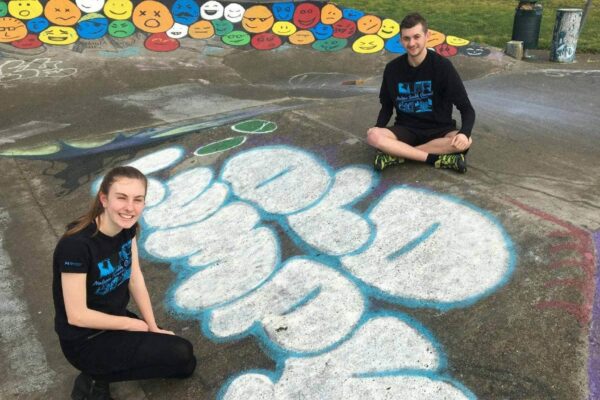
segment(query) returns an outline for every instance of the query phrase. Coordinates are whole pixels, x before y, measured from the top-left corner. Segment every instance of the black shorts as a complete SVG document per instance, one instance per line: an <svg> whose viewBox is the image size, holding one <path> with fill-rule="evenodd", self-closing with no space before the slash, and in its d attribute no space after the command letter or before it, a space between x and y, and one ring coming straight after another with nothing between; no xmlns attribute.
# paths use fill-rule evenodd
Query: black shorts
<svg viewBox="0 0 600 400"><path fill-rule="evenodd" d="M440 128L420 129L403 127L405 126L395 125L387 128L396 136L396 138L400 141L415 147L435 139L443 137L450 132L457 130L455 126L451 126Z"/></svg>

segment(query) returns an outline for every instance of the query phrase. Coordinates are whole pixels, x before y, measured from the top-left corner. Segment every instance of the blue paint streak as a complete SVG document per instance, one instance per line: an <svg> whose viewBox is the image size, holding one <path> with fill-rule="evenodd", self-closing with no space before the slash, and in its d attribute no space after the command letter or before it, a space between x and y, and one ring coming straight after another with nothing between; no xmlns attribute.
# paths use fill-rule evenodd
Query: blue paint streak
<svg viewBox="0 0 600 400"><path fill-rule="evenodd" d="M275 180L280 178L289 173L294 169L296 169L293 167L289 167L269 178L263 181L256 186L255 189L258 189L264 186L265 186Z"/></svg>
<svg viewBox="0 0 600 400"><path fill-rule="evenodd" d="M420 236L414 239L398 250L388 255L387 258L390 262L405 254L411 251L434 234L436 230L440 227L440 222L433 224L426 229Z"/></svg>
<svg viewBox="0 0 600 400"><path fill-rule="evenodd" d="M321 291L321 287L320 286L314 289L293 305L287 310L280 315L287 315L293 312L299 308L304 306L314 299L319 295Z"/></svg>

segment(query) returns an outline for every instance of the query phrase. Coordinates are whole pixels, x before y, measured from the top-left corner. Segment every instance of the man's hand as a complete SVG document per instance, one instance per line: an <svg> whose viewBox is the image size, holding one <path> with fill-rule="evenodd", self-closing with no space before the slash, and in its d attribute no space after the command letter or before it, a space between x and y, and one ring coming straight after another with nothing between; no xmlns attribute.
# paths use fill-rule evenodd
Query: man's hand
<svg viewBox="0 0 600 400"><path fill-rule="evenodd" d="M470 140L466 135L462 133L459 133L453 137L451 141L451 145L459 151L463 151L467 149L468 148L470 144Z"/></svg>

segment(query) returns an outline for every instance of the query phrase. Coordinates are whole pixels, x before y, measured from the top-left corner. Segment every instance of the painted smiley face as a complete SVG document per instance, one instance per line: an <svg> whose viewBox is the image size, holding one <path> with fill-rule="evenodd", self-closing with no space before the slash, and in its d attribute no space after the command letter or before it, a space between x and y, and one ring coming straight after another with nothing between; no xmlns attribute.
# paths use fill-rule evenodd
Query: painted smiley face
<svg viewBox="0 0 600 400"><path fill-rule="evenodd" d="M450 57L454 56L458 53L458 49L454 46L448 45L447 43L443 43L438 45L434 48L437 53L445 57Z"/></svg>
<svg viewBox="0 0 600 400"><path fill-rule="evenodd" d="M136 6L133 12L133 23L140 30L151 33L156 33L165 32L173 26L174 22L173 18L168 9L164 4L154 0L144 0Z"/></svg>
<svg viewBox="0 0 600 400"><path fill-rule="evenodd" d="M85 13L95 13L101 11L105 3L105 0L75 0L76 4L80 9L82 11Z"/></svg>
<svg viewBox="0 0 600 400"><path fill-rule="evenodd" d="M34 33L38 33L42 31L48 27L49 26L49 22L46 18L42 17L38 17L28 21L27 24L28 31Z"/></svg>
<svg viewBox="0 0 600 400"><path fill-rule="evenodd" d="M333 28L331 25L327 25L322 23L318 23L316 26L310 29L311 31L314 35L317 40L323 40L328 38L332 36L333 34Z"/></svg>
<svg viewBox="0 0 600 400"><path fill-rule="evenodd" d="M404 54L406 53L406 50L402 44L400 34L397 34L397 35L393 37L386 41L385 45L385 49L391 53Z"/></svg>
<svg viewBox="0 0 600 400"><path fill-rule="evenodd" d="M22 20L29 20L35 18L39 16L43 13L44 8L39 0L28 0L24 1L16 0L11 0L8 4L8 11L13 17L18 18Z"/></svg>
<svg viewBox="0 0 600 400"><path fill-rule="evenodd" d="M44 9L45 16L52 24L63 26L73 26L78 22L81 16L81 11L74 3L69 0L49 0Z"/></svg>
<svg viewBox="0 0 600 400"><path fill-rule="evenodd" d="M384 48L384 40L380 36L376 35L366 35L357 39L353 44L352 48L356 53L367 54L371 54L380 51Z"/></svg>
<svg viewBox="0 0 600 400"><path fill-rule="evenodd" d="M400 27L399 23L391 19L383 19L381 27L377 34L384 39L388 39L396 35L400 32Z"/></svg>
<svg viewBox="0 0 600 400"><path fill-rule="evenodd" d="M222 36L227 34L233 31L234 29L234 24L229 21L225 19L218 19L220 20L215 20L211 21L215 31L216 36Z"/></svg>
<svg viewBox="0 0 600 400"><path fill-rule="evenodd" d="M356 23L347 19L342 19L333 25L333 37L346 39L350 37L355 33L357 28Z"/></svg>
<svg viewBox="0 0 600 400"><path fill-rule="evenodd" d="M357 28L361 33L368 34L376 34L380 30L382 23L381 19L379 17L372 15L366 15L362 17L357 21Z"/></svg>
<svg viewBox="0 0 600 400"><path fill-rule="evenodd" d="M483 57L489 55L492 51L488 48L483 47L475 43L470 43L469 45L460 47L458 48L460 53L471 57Z"/></svg>
<svg viewBox="0 0 600 400"><path fill-rule="evenodd" d="M324 5L321 11L321 23L328 25L331 25L337 22L341 19L343 15L341 10L333 4L329 3Z"/></svg>
<svg viewBox="0 0 600 400"><path fill-rule="evenodd" d="M156 52L167 52L176 50L180 45L179 41L175 39L168 37L165 32L160 32L158 33L153 33L145 40L144 45L148 50Z"/></svg>
<svg viewBox="0 0 600 400"><path fill-rule="evenodd" d="M272 31L276 34L282 36L289 36L295 33L297 30L296 26L290 22L286 21L277 21L273 26Z"/></svg>
<svg viewBox="0 0 600 400"><path fill-rule="evenodd" d="M37 48L43 45L43 44L38 38L36 34L30 33L24 38L17 41L11 42L11 45L17 48L22 49L32 49Z"/></svg>
<svg viewBox="0 0 600 400"><path fill-rule="evenodd" d="M200 15L200 8L197 3L193 0L176 0L171 9L172 14L175 22L186 25L190 25L197 21Z"/></svg>
<svg viewBox="0 0 600 400"><path fill-rule="evenodd" d="M201 17L206 20L212 20L221 19L224 14L224 8L222 4L217 1L212 0L207 2L200 7Z"/></svg>
<svg viewBox="0 0 600 400"><path fill-rule="evenodd" d="M273 13L276 19L282 21L290 21L294 14L295 7L294 3L290 2L285 2L283 3L277 3L273 4Z"/></svg>
<svg viewBox="0 0 600 400"><path fill-rule="evenodd" d="M274 18L272 13L266 6L259 5L248 8L244 14L242 21L242 25L247 32L254 33L260 33L268 31L272 27L274 23Z"/></svg>
<svg viewBox="0 0 600 400"><path fill-rule="evenodd" d="M107 1L104 7L104 14L108 17L115 20L125 20L130 18L132 14L133 10L133 3L129 0L107 0Z"/></svg>
<svg viewBox="0 0 600 400"><path fill-rule="evenodd" d="M444 42L446 38L445 34L442 33L431 29L428 29L429 38L426 42L426 47L431 48L433 48L438 45Z"/></svg>
<svg viewBox="0 0 600 400"><path fill-rule="evenodd" d="M300 30L288 37L289 42L294 45L307 45L312 43L315 42L315 38L311 31L305 30Z"/></svg>
<svg viewBox="0 0 600 400"><path fill-rule="evenodd" d="M324 52L332 52L339 51L343 49L347 46L347 39L332 38L317 41L312 45L313 49Z"/></svg>
<svg viewBox="0 0 600 400"><path fill-rule="evenodd" d="M249 44L251 39L249 33L242 31L233 31L228 34L222 37L222 41L226 44L232 46L244 46Z"/></svg>
<svg viewBox="0 0 600 400"><path fill-rule="evenodd" d="M8 7L6 3L4 1L0 1L0 17L2 17L6 16L8 11Z"/></svg>
<svg viewBox="0 0 600 400"><path fill-rule="evenodd" d="M281 38L273 33L265 32L266 33L261 33L254 36L251 40L251 44L255 49L260 50L271 50L281 46L282 42Z"/></svg>
<svg viewBox="0 0 600 400"><path fill-rule="evenodd" d="M188 34L189 26L185 25L175 22L171 28L166 31L167 36L174 39L179 39L187 36Z"/></svg>
<svg viewBox="0 0 600 400"><path fill-rule="evenodd" d="M44 43L54 45L68 45L73 43L78 40L78 35L75 29L71 27L57 26L51 26L39 34L39 40Z"/></svg>
<svg viewBox="0 0 600 400"><path fill-rule="evenodd" d="M457 47L465 46L466 45L470 43L470 41L466 39L460 38L452 35L448 35L446 38L446 42L450 45Z"/></svg>
<svg viewBox="0 0 600 400"><path fill-rule="evenodd" d="M243 6L237 3L230 3L225 7L224 11L224 15L225 19L233 23L238 23L242 20L245 9Z"/></svg>
<svg viewBox="0 0 600 400"><path fill-rule="evenodd" d="M320 19L320 11L318 7L314 4L308 3L301 3L296 9L293 17L293 21L296 26L301 29L309 29L315 26L319 23Z"/></svg>
<svg viewBox="0 0 600 400"><path fill-rule="evenodd" d="M343 18L356 22L366 14L362 11L350 8L347 8L343 10Z"/></svg>
<svg viewBox="0 0 600 400"><path fill-rule="evenodd" d="M210 21L203 20L199 20L199 21L191 25L188 32L189 36L195 39L207 39L215 35L215 31L213 26Z"/></svg>
<svg viewBox="0 0 600 400"><path fill-rule="evenodd" d="M131 21L115 20L110 23L108 28L108 32L110 36L117 38L123 38L131 36L135 31L135 27Z"/></svg>
<svg viewBox="0 0 600 400"><path fill-rule="evenodd" d="M28 32L26 27L24 23L20 20L15 18L9 17L0 17L0 43L8 43L20 40L26 37Z"/></svg>
<svg viewBox="0 0 600 400"><path fill-rule="evenodd" d="M98 39L102 37L107 33L108 29L108 20L103 15L96 13L86 15L80 19L76 26L76 30L80 38L89 40Z"/></svg>

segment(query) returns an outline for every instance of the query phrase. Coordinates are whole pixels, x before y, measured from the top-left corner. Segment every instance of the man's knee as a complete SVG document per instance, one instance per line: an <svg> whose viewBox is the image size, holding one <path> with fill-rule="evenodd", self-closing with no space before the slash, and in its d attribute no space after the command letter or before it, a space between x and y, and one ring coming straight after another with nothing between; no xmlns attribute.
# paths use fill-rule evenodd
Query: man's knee
<svg viewBox="0 0 600 400"><path fill-rule="evenodd" d="M374 128L370 128L367 132L367 143L372 146L378 148L381 143L381 139L385 136L383 132L383 128L373 127Z"/></svg>

